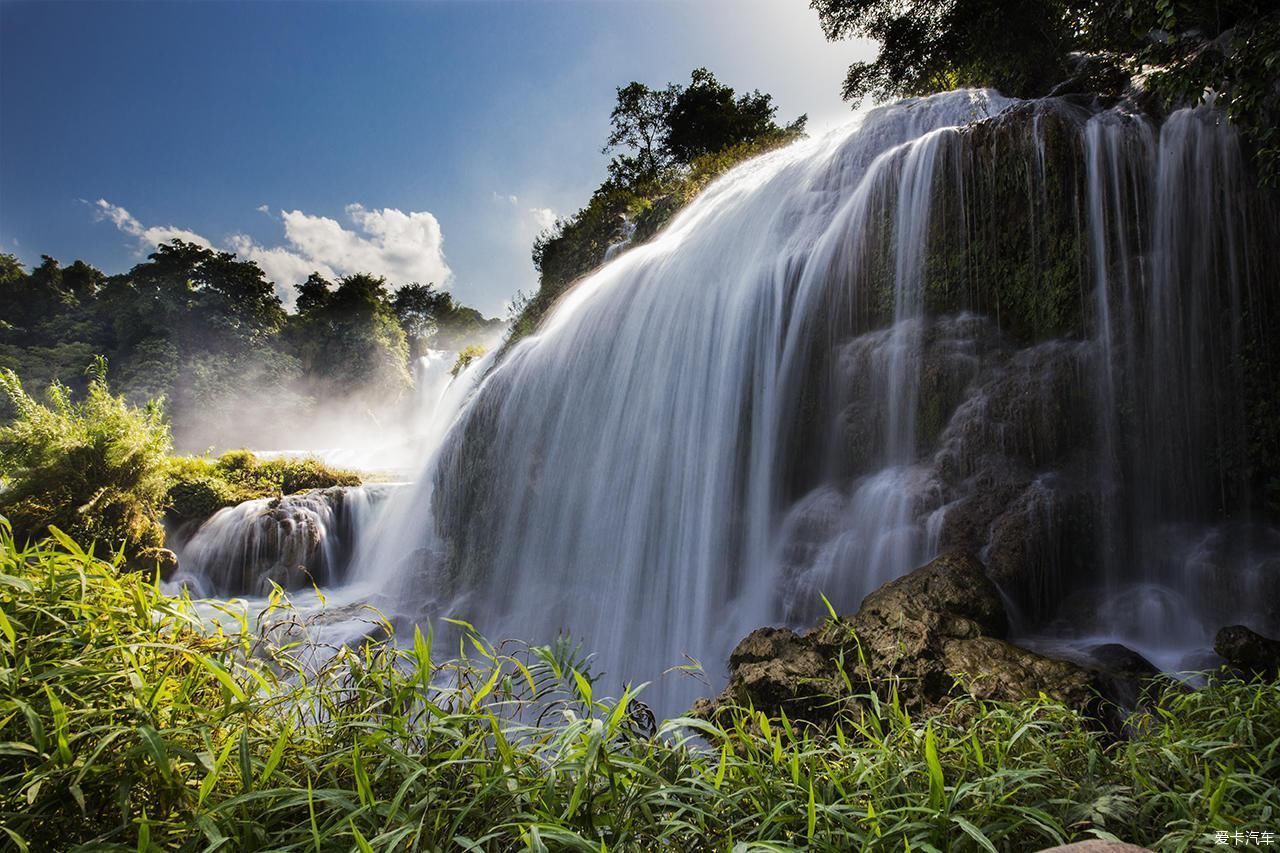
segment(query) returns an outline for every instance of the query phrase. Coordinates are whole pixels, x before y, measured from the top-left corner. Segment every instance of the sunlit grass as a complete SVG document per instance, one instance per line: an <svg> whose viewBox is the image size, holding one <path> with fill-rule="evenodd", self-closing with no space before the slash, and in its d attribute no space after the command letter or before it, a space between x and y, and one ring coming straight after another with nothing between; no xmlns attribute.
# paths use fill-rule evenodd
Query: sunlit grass
<svg viewBox="0 0 1280 853"><path fill-rule="evenodd" d="M1214 829L1267 829L1280 813L1280 692L1275 685L1222 681L1196 692L1166 690L1152 714L1134 720L1135 739L1115 744L1083 717L1047 702L1000 705L960 702L933 719L912 719L889 699L873 714L824 733L738 708L714 724L688 719L664 720L651 737L636 696L598 697L587 657L568 643L549 648L490 645L461 623L462 646L436 650L421 633L397 647L380 642L338 651L317 668L314 657L268 641L305 642L305 631L210 630L186 602L87 554L65 536L20 549L0 523L0 823L18 849L361 850L704 850L741 849L1032 850L1064 841L1114 835L1164 850L1195 849L1211 842Z"/></svg>

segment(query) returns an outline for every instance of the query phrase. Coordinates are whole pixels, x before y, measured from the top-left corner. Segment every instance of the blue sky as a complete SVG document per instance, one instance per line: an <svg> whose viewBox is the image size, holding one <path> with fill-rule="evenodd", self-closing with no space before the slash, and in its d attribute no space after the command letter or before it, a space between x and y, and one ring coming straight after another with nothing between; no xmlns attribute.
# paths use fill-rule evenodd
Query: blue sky
<svg viewBox="0 0 1280 853"><path fill-rule="evenodd" d="M867 43L826 43L806 0L687 0L683 2L226 3L220 2L0 2L0 248L31 264L47 253L67 263L78 257L113 273L139 262L155 242L178 234L256 258L280 284L316 268L336 275L362 268L387 275L396 284L409 279L446 281L459 299L496 315L515 291L536 286L528 247L544 222L580 208L604 174L603 142L616 87L634 79L662 85L703 64L736 88L773 92L784 120L806 111L818 131L846 120L850 109L837 95L847 63L872 53Z"/></svg>

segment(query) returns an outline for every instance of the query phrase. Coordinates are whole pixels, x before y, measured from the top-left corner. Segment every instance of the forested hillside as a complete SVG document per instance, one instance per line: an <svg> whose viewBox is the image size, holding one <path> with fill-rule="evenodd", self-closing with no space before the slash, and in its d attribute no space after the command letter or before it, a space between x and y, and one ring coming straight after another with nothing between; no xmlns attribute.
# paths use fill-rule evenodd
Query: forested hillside
<svg viewBox="0 0 1280 853"><path fill-rule="evenodd" d="M458 350L497 337L503 321L488 319L430 283L395 287L383 278L360 273L332 282L315 273L298 288L297 312L288 314L260 267L230 254L174 239L124 274L110 276L79 260L65 267L50 256L29 272L12 255L0 255L0 368L13 369L28 389L42 389L56 380L77 392L87 389L86 368L97 354L108 358L115 388L135 404L165 398L178 448L193 451L286 439L314 415L322 399L331 416L336 407L373 412L389 412L412 387L414 359L428 349Z"/></svg>

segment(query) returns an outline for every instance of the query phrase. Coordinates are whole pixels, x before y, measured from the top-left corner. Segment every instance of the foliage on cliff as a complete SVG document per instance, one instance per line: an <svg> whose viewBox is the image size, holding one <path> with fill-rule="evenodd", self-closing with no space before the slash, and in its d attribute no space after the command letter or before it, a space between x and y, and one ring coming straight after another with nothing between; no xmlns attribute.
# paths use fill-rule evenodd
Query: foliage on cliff
<svg viewBox="0 0 1280 853"><path fill-rule="evenodd" d="M880 42L876 60L852 64L844 84L845 99L859 101L868 94L880 98L922 94L962 86L992 86L1009 95L1024 97L1045 95L1055 88L1106 90L1127 75L1139 75L1167 106L1215 98L1253 146L1264 178L1273 185L1280 181L1280 91L1275 82L1280 71L1280 11L1260 0L1132 0L1116 3L1070 0L1030 3L1013 0L960 0L944 4L921 0L902 3L885 0L810 0L829 40L861 35ZM1094 58L1093 63L1080 63L1081 54Z"/></svg>
<svg viewBox="0 0 1280 853"><path fill-rule="evenodd" d="M611 116L611 131L603 152L614 153L606 178L585 207L538 236L532 250L534 264L540 275L538 292L517 301L511 333L513 341L533 331L547 310L571 283L603 263L610 246L643 242L658 232L667 221L713 179L744 160L801 137L808 117L801 116L784 126L778 124L772 96L758 91L738 94L703 67L692 71L689 85L670 84L656 89L636 81L617 89L617 101Z"/></svg>
<svg viewBox="0 0 1280 853"><path fill-rule="evenodd" d="M1200 691L1170 689L1130 721L1130 740L1111 742L1079 716L1043 698L1009 705L962 700L931 718L912 716L891 695L868 697L869 712L823 731L737 707L718 725L680 717L656 724L631 690L616 700L602 696L588 659L566 642L544 648L494 647L465 628L467 656L450 658L434 651L430 636L343 649L318 669L279 644L306 640L307 617L277 600L258 622L287 629L204 631L190 604L86 554L66 536L22 548L0 521L0 829L13 849L231 849L718 850L739 843L760 849L1013 850L1116 835L1163 852L1212 845L1215 832L1266 826L1280 808L1280 685L1216 680ZM370 633L391 630L370 612Z"/></svg>
<svg viewBox="0 0 1280 853"><path fill-rule="evenodd" d="M222 508L259 498L274 497L330 487L361 485L361 476L356 472L331 467L315 457L260 459L247 449L226 452L215 459L204 457L169 457L165 469L168 484L165 507L167 515L175 521L202 520Z"/></svg>

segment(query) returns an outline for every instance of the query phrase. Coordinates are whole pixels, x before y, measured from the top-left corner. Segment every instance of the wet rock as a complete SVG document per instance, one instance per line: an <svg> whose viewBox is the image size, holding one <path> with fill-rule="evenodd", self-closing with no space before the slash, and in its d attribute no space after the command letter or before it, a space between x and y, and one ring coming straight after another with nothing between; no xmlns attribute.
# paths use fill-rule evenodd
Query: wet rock
<svg viewBox="0 0 1280 853"><path fill-rule="evenodd" d="M990 636L949 642L944 645L942 663L946 671L969 695L979 699L1004 701L1034 699L1043 694L1067 706L1079 709L1091 709L1097 699L1089 672L1071 662L1047 658Z"/></svg>
<svg viewBox="0 0 1280 853"><path fill-rule="evenodd" d="M162 580L168 580L178 568L178 558L174 551L160 547L149 547L140 550L130 561L131 565L142 571L155 571Z"/></svg>
<svg viewBox="0 0 1280 853"><path fill-rule="evenodd" d="M1089 496L1072 487L1067 477L1054 473L1038 477L1007 505L991 525L986 555L989 573L995 582L1009 594L1026 615L1039 621L1049 616L1065 597L1067 584L1078 582L1087 577L1093 568L1089 556L1095 553L1093 538L1093 506Z"/></svg>
<svg viewBox="0 0 1280 853"><path fill-rule="evenodd" d="M946 508L940 526L939 545L942 550L977 553L987 545L992 524L1030 483L1027 481L1020 481L1010 484L1004 483L981 489Z"/></svg>
<svg viewBox="0 0 1280 853"><path fill-rule="evenodd" d="M721 701L726 697L739 704L748 704L773 716L784 710L790 715L814 710L819 697L831 695L836 687L831 661L825 658L811 642L787 628L762 628L754 631L738 644L730 656L731 677Z"/></svg>
<svg viewBox="0 0 1280 853"><path fill-rule="evenodd" d="M1265 678L1274 678L1280 675L1280 641L1262 636L1242 625L1236 625L1223 628L1217 633L1214 643L1214 650L1227 661L1228 665L1247 676L1261 676Z"/></svg>
<svg viewBox="0 0 1280 853"><path fill-rule="evenodd" d="M750 706L773 715L785 711L789 717L819 723L862 701L859 697L873 691L884 696L895 690L902 705L911 712L936 710L958 695L1004 701L1034 698L1042 693L1077 709L1090 709L1097 703L1090 672L1070 662L1051 659L1003 641L1009 625L1000 594L977 559L956 553L944 555L866 596L857 614L827 622L802 635L785 628L761 628L748 635L731 654L729 684L717 700L700 702L692 712L707 718L727 706Z"/></svg>
<svg viewBox="0 0 1280 853"><path fill-rule="evenodd" d="M1160 674L1159 669L1139 653L1119 643L1107 643L1091 646L1086 651L1090 660L1083 665L1093 673L1095 686L1109 700L1123 708L1130 709L1137 707L1144 691L1150 682Z"/></svg>
<svg viewBox="0 0 1280 853"><path fill-rule="evenodd" d="M903 577L884 585L866 598L851 621L862 639L875 641L886 629L891 633L907 619L924 623L936 624L950 636L963 637L986 635L1000 637L1008 631L1008 620L998 587L988 578L981 562L969 555L953 553L943 555Z"/></svg>

